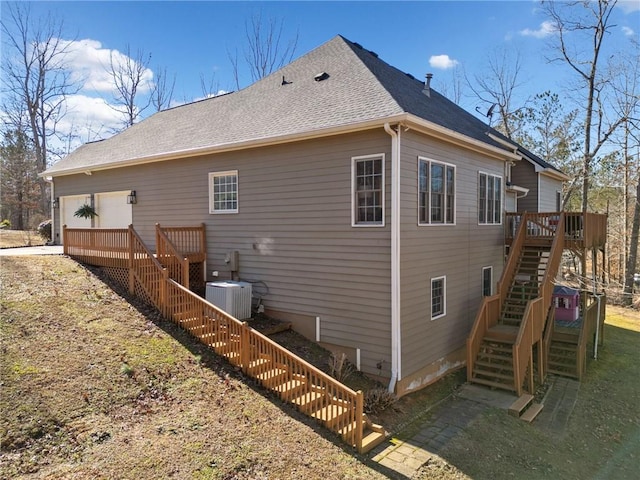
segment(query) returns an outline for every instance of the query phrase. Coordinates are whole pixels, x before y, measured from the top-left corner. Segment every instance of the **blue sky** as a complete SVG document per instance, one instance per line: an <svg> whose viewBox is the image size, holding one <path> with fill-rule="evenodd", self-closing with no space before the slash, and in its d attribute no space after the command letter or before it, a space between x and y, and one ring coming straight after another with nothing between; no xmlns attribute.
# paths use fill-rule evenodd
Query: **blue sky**
<svg viewBox="0 0 640 480"><path fill-rule="evenodd" d="M39 15L51 12L63 20L68 38L82 41L74 62L78 75L84 79L84 87L74 106L74 127L90 121L95 132L100 121L107 124L113 120L102 104L110 101L102 66L107 63L110 54L122 54L128 44L133 52L140 49L152 55L149 74L150 83L159 65L176 75L175 100L182 103L202 97L199 77L215 75L215 81L221 90L235 90L228 52L245 44L245 23L255 14L283 20L283 40L298 36L296 58L339 34L375 52L388 63L421 79L427 71L434 73L433 87L441 91L450 89L455 66L470 78L487 71L487 59L492 53L505 50L509 56L519 52L522 62L520 94L522 98L550 89L562 95L569 76L568 67L547 64L549 35L544 26L545 19L536 1L517 1L311 2L235 2L187 1L31 2L32 14ZM629 38L637 37L640 30L640 1L623 2L614 12L612 39L607 43L611 49L629 49ZM470 111L489 107L465 88L461 104ZM240 81L245 86L251 81L245 75Z"/></svg>

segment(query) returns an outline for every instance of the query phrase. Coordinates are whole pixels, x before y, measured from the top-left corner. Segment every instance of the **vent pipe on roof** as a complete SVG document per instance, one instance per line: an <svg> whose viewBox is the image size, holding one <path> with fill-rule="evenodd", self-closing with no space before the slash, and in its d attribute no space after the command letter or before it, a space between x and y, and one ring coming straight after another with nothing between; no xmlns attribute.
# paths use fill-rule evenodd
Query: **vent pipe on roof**
<svg viewBox="0 0 640 480"><path fill-rule="evenodd" d="M422 92L424 94L429 97L430 97L430 84L432 77L433 79L433 74L431 73L427 73L425 77L425 81L424 88Z"/></svg>

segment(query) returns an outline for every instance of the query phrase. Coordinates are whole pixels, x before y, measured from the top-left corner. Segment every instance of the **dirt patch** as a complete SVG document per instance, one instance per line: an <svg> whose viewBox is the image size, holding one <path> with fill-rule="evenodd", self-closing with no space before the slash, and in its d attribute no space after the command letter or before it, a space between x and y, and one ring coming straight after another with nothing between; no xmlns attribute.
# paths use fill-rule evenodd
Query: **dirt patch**
<svg viewBox="0 0 640 480"><path fill-rule="evenodd" d="M0 229L0 249L5 248L12 248L45 245L45 240L35 231L28 231L12 230Z"/></svg>

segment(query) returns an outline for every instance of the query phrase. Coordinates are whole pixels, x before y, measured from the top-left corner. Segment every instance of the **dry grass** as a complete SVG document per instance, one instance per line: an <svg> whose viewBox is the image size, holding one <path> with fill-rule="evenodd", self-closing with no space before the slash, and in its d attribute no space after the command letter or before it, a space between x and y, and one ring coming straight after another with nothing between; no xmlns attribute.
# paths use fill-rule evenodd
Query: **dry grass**
<svg viewBox="0 0 640 480"><path fill-rule="evenodd" d="M212 353L190 340L183 332L133 308L86 269L63 257L8 257L3 260L1 309L2 361L1 367L2 395L0 402L0 478L93 478L144 479L177 478L184 479L305 478L385 478L347 450L330 433L258 387Z"/></svg>
<svg viewBox="0 0 640 480"><path fill-rule="evenodd" d="M0 248L9 248L44 245L45 243L44 239L39 235L37 231L30 231L10 230L0 229Z"/></svg>
<svg viewBox="0 0 640 480"><path fill-rule="evenodd" d="M356 455L331 433L282 402L150 310L132 306L88 270L63 257L5 257L0 274L2 285L0 335L2 340L0 356L0 478L147 479L171 478L186 479L385 478L386 472L362 456ZM421 467L415 479L504 478L634 478L640 450L640 412L636 406L640 393L640 314L609 307L604 345L597 361L591 361L566 433L561 436L529 426L501 411L491 411L452 441L442 453L446 462L434 459ZM403 398L373 418L394 433L409 426L414 419L428 420L430 407L454 391L464 377L463 371L445 377L433 386ZM323 369L328 369L329 353L291 331L276 334L272 337ZM356 373L347 380L353 388L366 390L381 386Z"/></svg>

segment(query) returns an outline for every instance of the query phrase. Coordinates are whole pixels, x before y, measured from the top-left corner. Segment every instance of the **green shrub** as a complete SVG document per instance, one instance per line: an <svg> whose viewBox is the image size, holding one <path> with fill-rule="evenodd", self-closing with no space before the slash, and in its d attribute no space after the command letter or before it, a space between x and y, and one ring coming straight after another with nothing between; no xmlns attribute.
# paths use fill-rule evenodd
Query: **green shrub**
<svg viewBox="0 0 640 480"><path fill-rule="evenodd" d="M9 229L11 228L11 224L10 220L6 219L5 219L0 222L0 229Z"/></svg>

